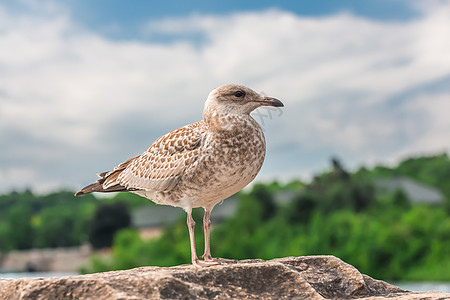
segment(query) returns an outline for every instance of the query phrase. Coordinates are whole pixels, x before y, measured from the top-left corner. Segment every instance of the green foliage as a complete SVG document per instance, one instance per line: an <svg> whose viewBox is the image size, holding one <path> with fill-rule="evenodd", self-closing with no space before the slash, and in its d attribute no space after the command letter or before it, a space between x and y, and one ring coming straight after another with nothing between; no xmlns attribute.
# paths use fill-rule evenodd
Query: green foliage
<svg viewBox="0 0 450 300"><path fill-rule="evenodd" d="M88 240L88 235L92 218L97 207L102 204L111 204L120 201L127 204L123 211L128 211L130 207L136 207L139 199L141 205L147 203L145 199L130 193L119 193L111 198L106 198L99 200L91 194L75 198L72 191L61 191L44 195L35 195L29 189L22 192L13 191L8 194L0 195L0 250L7 251L17 249L64 247L80 245Z"/></svg>
<svg viewBox="0 0 450 300"><path fill-rule="evenodd" d="M112 246L113 239L116 232L121 229L130 226L131 221L131 217L127 207L123 202L116 202L109 204L103 204L98 207L97 208L91 221L89 235L89 241L94 248L99 249Z"/></svg>
<svg viewBox="0 0 450 300"><path fill-rule="evenodd" d="M273 195L273 192L271 192L270 187L266 186L262 184L255 184L250 194L250 196L259 201L259 203L262 209L262 215L261 217L265 220L272 218L276 213L276 209L277 209ZM272 189L274 185L272 183Z"/></svg>
<svg viewBox="0 0 450 300"><path fill-rule="evenodd" d="M18 204L10 209L9 213L6 217L6 223L10 230L7 232L8 238L11 243L11 246L15 249L29 249L32 245L32 240L29 236L33 236L33 229L31 223L32 212L30 208L23 204Z"/></svg>
<svg viewBox="0 0 450 300"><path fill-rule="evenodd" d="M267 221L263 221L262 210L257 201L244 194L238 214L214 229L212 236L212 249L215 256L235 259L258 258L269 259L285 256L316 255L334 255L353 265L366 274L387 280L450 280L450 269L444 267L450 264L450 218L442 208L423 206L415 206L399 213L392 210L376 209L366 211L362 213L355 213L351 210L342 210L329 214L324 214L317 211L312 212L308 222L292 225L279 215ZM166 228L160 237L152 240L142 240L137 232L129 229L121 230L115 240L111 260L105 262L95 258L90 271L99 271L129 268L148 265L171 266L190 262L189 242L185 220L181 221L175 225ZM202 249L203 241L201 226L197 226L196 237L198 255Z"/></svg>
<svg viewBox="0 0 450 300"><path fill-rule="evenodd" d="M257 185L249 193L239 192L240 204L235 215L213 229L211 238L213 256L238 259L253 258L271 259L276 257L308 255L334 255L355 266L362 272L377 278L388 280L450 280L450 222L449 213L444 206L411 205L405 194L401 191L378 197L369 181L374 178L374 173L390 173L389 169L360 170L354 174L347 173L335 159L335 170L317 176L311 184L305 185L297 182L283 186L279 184ZM136 231L124 230L117 235L114 243L112 256L107 265L108 270L146 265L170 266L190 262L190 256L188 234L184 218L176 224L165 228L161 236L151 240L142 240ZM292 201L286 206L277 206L274 201L274 193L279 189L295 191ZM196 242L199 256L203 243L202 227L199 222L202 218L197 213ZM93 262L92 271L105 270L105 263ZM103 268L96 270L96 264Z"/></svg>
<svg viewBox="0 0 450 300"><path fill-rule="evenodd" d="M45 210L40 214L39 219L40 226L38 227L35 239L37 247L64 247L73 246L79 244L75 235L76 234L73 229L77 221L75 216L71 210L65 206L57 206L51 207Z"/></svg>
<svg viewBox="0 0 450 300"><path fill-rule="evenodd" d="M139 207L145 204L146 205L154 205L154 203L133 193L125 192L120 192L122 193L117 193L110 198L105 198L104 201L106 203L111 203L120 202L125 203L129 211L130 210L131 210Z"/></svg>
<svg viewBox="0 0 450 300"><path fill-rule="evenodd" d="M387 280L435 280L450 281L450 172L450 161L447 154L437 156L410 158L403 161L396 167L386 167L362 168L353 174L346 171L336 158L333 162L333 169L318 175L311 183L306 184L297 180L286 184L274 183L254 185L251 191L239 193L240 203L235 215L221 223L213 225L211 237L213 256L238 259L253 258L271 259L277 257L321 254L334 255L355 266L362 272L374 277ZM111 256L96 255L91 258L91 265L84 268L84 272L124 269L146 265L172 266L190 262L189 238L185 218L163 229L161 235L151 240L143 240L135 229L116 226L121 216L94 217L94 212L104 210L104 206L115 207L114 212L126 211L151 202L130 193L120 193L100 200L91 195L74 198L72 192L63 191L46 195L36 195L28 191L0 195L0 249L5 250L78 245L88 240L89 232L103 233L91 238L92 243L107 241L102 246L113 244ZM406 195L400 190L390 194L377 194L371 184L374 179L397 175L407 176L440 189L446 195L447 203L441 206L412 205ZM197 225L195 230L198 255L202 254L204 241L202 223L202 210L197 208L193 212ZM276 204L276 196L279 191L289 192L293 200L284 205ZM126 203L126 207L118 207L116 202Z"/></svg>
<svg viewBox="0 0 450 300"><path fill-rule="evenodd" d="M310 220L310 218L316 210L319 204L319 198L315 194L311 193L298 193L292 200L291 204L284 208L283 215L284 213L284 218L288 223L293 224L307 224Z"/></svg>

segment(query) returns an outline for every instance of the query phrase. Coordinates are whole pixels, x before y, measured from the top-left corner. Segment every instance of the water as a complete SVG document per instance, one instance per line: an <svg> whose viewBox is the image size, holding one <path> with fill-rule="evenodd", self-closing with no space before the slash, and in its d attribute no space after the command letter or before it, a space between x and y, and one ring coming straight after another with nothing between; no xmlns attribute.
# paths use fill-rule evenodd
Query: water
<svg viewBox="0 0 450 300"><path fill-rule="evenodd" d="M450 282L401 282L397 283L393 283L393 285L397 286L403 289L411 291L437 291L441 292L450 293Z"/></svg>

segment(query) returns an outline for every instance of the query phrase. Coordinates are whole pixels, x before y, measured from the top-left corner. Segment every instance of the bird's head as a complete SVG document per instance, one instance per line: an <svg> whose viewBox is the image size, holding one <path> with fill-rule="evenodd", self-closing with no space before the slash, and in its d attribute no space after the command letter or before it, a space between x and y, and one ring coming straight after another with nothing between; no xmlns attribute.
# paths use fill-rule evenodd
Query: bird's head
<svg viewBox="0 0 450 300"><path fill-rule="evenodd" d="M204 117L206 113L213 113L215 112L224 115L240 115L249 114L255 109L261 106L265 106L284 107L283 103L279 100L271 97L267 97L263 96L249 88L241 85L233 84L226 84L215 89L210 93L205 103L205 108Z"/></svg>

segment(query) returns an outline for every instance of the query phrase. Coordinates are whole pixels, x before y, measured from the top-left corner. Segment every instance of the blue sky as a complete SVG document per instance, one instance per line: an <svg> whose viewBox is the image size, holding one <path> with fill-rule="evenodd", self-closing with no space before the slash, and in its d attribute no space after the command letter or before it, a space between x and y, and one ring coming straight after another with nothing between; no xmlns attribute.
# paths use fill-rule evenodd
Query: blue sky
<svg viewBox="0 0 450 300"><path fill-rule="evenodd" d="M131 6L129 1L119 0L101 0L91 1L87 0L71 1L61 1L68 9L69 15L81 25L111 38L132 39L142 39L139 28L141 24L153 19L163 19L169 17L180 17L192 14L208 14L221 15L239 12L258 11L274 8L295 13L299 15L317 17L330 15L342 12L346 12L373 19L387 21L404 21L419 16L418 11L409 5L407 0L373 0L365 1L355 0L291 1L287 0L279 1L240 1L236 0L228 1L181 1L177 0L159 1L134 0ZM11 1L6 6L17 12L30 11L29 1Z"/></svg>
<svg viewBox="0 0 450 300"><path fill-rule="evenodd" d="M81 1L24 0L20 1L0 1L0 181L0 192L30 187L37 191L48 191L63 187L78 188L95 180L95 174L109 169L126 159L142 152L157 138L168 131L200 119L204 100L213 88L226 83L239 83L282 100L286 106L282 111L261 110L252 115L264 127L268 148L265 164L257 180L307 178L327 168L330 157L337 156L350 168L379 163L392 164L405 156L448 152L450 145L450 95L450 1L245 1Z"/></svg>
<svg viewBox="0 0 450 300"><path fill-rule="evenodd" d="M126 1L120 0L84 1L71 1L70 5L73 17L88 27L114 35L107 30L116 24L122 29L115 37L128 38L136 34L136 28L142 23L152 19L162 19L166 17L178 17L193 14L213 14L218 15L238 12L263 10L273 8L288 11L305 16L324 16L345 11L371 18L388 21L403 20L417 16L417 11L413 9L404 1L388 0L379 0L365 1L351 0L335 1L331 0L319 1L235 1L146 1L142 0L133 1L133 5Z"/></svg>

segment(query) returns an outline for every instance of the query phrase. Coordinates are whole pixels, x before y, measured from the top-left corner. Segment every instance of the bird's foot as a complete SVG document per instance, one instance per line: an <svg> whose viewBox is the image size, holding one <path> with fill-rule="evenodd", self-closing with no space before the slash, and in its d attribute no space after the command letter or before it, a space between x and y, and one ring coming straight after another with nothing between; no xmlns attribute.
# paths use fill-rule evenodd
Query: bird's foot
<svg viewBox="0 0 450 300"><path fill-rule="evenodd" d="M198 258L193 260L192 259L192 264L196 267L207 267L217 265L221 264L220 263L216 261L199 260Z"/></svg>
<svg viewBox="0 0 450 300"><path fill-rule="evenodd" d="M203 257L205 262L215 262L219 264L224 263L235 263L239 262L237 260L221 258L214 258L209 255L204 254L202 257Z"/></svg>

